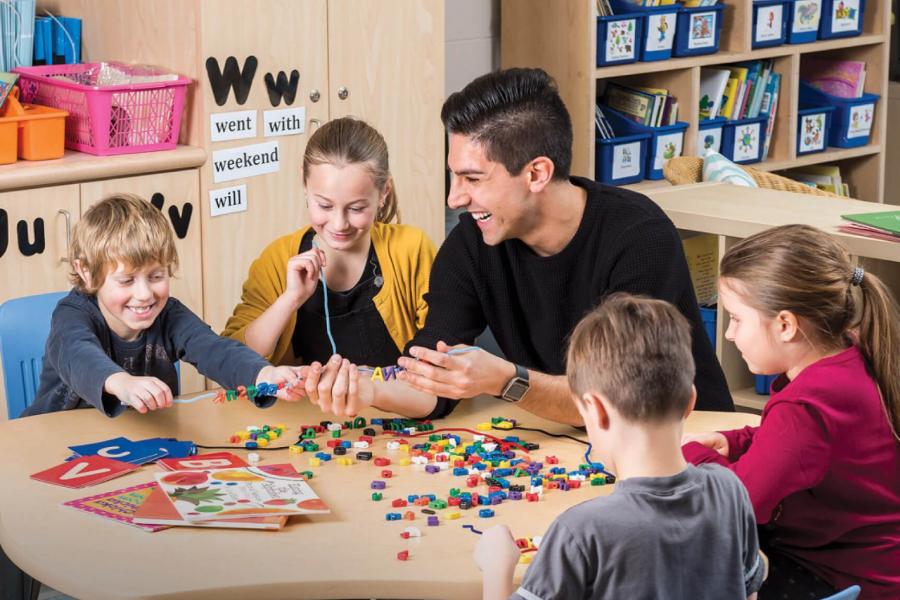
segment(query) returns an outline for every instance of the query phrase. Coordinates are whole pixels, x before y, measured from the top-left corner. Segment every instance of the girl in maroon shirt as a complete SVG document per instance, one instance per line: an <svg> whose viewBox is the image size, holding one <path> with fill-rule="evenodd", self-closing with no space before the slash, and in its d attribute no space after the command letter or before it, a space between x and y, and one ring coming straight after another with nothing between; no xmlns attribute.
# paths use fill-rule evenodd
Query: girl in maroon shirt
<svg viewBox="0 0 900 600"><path fill-rule="evenodd" d="M719 284L720 301L730 316L725 338L735 343L753 374L783 374L775 381L759 427L684 436L683 453L693 463L715 462L731 468L746 485L761 529L761 541L771 561L770 576L759 593L759 598L821 598L835 590L859 583L863 599L900 598L900 340L900 310L882 281L853 263L846 249L827 233L809 226L791 225L766 230L733 246L722 259Z"/></svg>

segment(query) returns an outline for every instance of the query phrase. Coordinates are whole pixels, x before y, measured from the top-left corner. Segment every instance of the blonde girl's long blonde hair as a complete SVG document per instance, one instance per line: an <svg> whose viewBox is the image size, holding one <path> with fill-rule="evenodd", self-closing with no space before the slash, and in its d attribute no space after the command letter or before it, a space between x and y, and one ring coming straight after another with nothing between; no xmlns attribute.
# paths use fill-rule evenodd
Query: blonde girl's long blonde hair
<svg viewBox="0 0 900 600"><path fill-rule="evenodd" d="M384 202L376 211L376 221L384 223L395 221L400 222L400 217L395 188L390 171L387 145L382 135L368 123L352 117L342 117L328 122L318 128L309 139L304 154L302 165L302 178L305 186L311 167L322 164L328 164L341 167L352 164L364 164L369 171L379 192L383 193L387 185L391 185Z"/></svg>
<svg viewBox="0 0 900 600"><path fill-rule="evenodd" d="M751 306L770 317L783 310L789 310L801 319L801 328L810 341L826 349L842 347L853 342L859 347L880 390L889 422L895 437L900 441L900 311L895 300L886 286L878 277L856 266L846 248L828 233L808 225L786 225L767 230L740 241L727 252L721 261L720 276L740 281L746 293L743 299Z"/></svg>

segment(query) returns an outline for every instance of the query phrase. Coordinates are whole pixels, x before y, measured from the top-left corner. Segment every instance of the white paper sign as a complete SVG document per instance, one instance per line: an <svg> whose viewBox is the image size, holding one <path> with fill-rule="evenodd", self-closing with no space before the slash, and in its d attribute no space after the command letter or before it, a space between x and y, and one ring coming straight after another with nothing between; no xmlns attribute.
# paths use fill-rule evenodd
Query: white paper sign
<svg viewBox="0 0 900 600"><path fill-rule="evenodd" d="M264 136L269 137L301 134L305 132L305 107L294 108L264 111Z"/></svg>
<svg viewBox="0 0 900 600"><path fill-rule="evenodd" d="M801 33L813 31L818 31L821 13L821 0L797 0L793 6L794 14L792 24L792 31L796 33Z"/></svg>
<svg viewBox="0 0 900 600"><path fill-rule="evenodd" d="M632 176L638 175L642 158L640 150L642 145L639 141L625 144L615 145L613 149L612 181Z"/></svg>
<svg viewBox="0 0 900 600"><path fill-rule="evenodd" d="M756 160L759 156L760 140L760 123L749 123L751 124L742 125L735 127L735 136L733 150L733 162L748 161Z"/></svg>
<svg viewBox="0 0 900 600"><path fill-rule="evenodd" d="M645 33L645 50L652 51L668 50L672 48L674 37L676 17L671 14L663 14L661 15L649 15L646 22L648 30Z"/></svg>
<svg viewBox="0 0 900 600"><path fill-rule="evenodd" d="M717 12L705 12L691 15L689 36L688 41L688 47L692 49L715 47Z"/></svg>
<svg viewBox="0 0 900 600"><path fill-rule="evenodd" d="M848 126L847 138L853 138L867 136L870 134L873 122L874 110L874 104L865 104L856 106L850 108L850 122Z"/></svg>
<svg viewBox="0 0 900 600"><path fill-rule="evenodd" d="M636 52L636 38L635 34L636 24L636 19L618 20L606 22L607 34L605 53L606 61L611 62L621 60L629 60L635 58Z"/></svg>
<svg viewBox="0 0 900 600"><path fill-rule="evenodd" d="M798 150L799 153L804 153L825 149L825 131L826 113L814 113L816 114L805 115L801 117L800 126L800 136Z"/></svg>
<svg viewBox="0 0 900 600"><path fill-rule="evenodd" d="M213 170L213 181L217 183L269 173L277 172L279 168L279 145L277 141L273 141L254 145L237 147L213 152L212 166Z"/></svg>
<svg viewBox="0 0 900 600"><path fill-rule="evenodd" d="M666 161L675 157L681 156L683 140L683 131L674 133L657 136L654 160L654 170L662 169Z"/></svg>
<svg viewBox="0 0 900 600"><path fill-rule="evenodd" d="M714 127L709 129L699 130L698 139L699 156L704 156L710 152L719 152L720 148L722 131L722 127Z"/></svg>
<svg viewBox="0 0 900 600"><path fill-rule="evenodd" d="M757 12L757 20L755 38L755 42L764 42L781 38L783 11L783 5L774 5L754 8Z"/></svg>
<svg viewBox="0 0 900 600"><path fill-rule="evenodd" d="M233 213L246 211L248 207L247 187L245 183L237 186L212 190L209 191L210 209L211 216L214 217Z"/></svg>
<svg viewBox="0 0 900 600"><path fill-rule="evenodd" d="M831 29L832 33L851 31L858 29L860 16L859 4L859 0L840 0L833 3L831 18L832 17Z"/></svg>
<svg viewBox="0 0 900 600"><path fill-rule="evenodd" d="M239 139L252 138L256 137L257 124L256 126L257 110L255 110L210 114L210 135L213 142Z"/></svg>

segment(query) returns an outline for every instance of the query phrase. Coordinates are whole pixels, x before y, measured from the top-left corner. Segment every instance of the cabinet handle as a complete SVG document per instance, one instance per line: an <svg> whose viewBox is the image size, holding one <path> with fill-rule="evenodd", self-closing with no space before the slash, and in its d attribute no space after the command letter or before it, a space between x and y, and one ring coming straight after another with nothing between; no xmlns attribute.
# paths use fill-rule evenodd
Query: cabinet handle
<svg viewBox="0 0 900 600"><path fill-rule="evenodd" d="M315 89L313 89L312 91L311 89L309 96L310 100L314 103L318 102L321 96L319 90Z"/></svg>
<svg viewBox="0 0 900 600"><path fill-rule="evenodd" d="M63 209L59 209L57 214L61 214L65 217L66 231L66 254L60 258L61 262L69 262L68 254L70 250L71 236L71 216L69 211Z"/></svg>
<svg viewBox="0 0 900 600"><path fill-rule="evenodd" d="M349 94L349 90L345 87L340 87L337 92L338 96L341 100L345 100L348 96Z"/></svg>
<svg viewBox="0 0 900 600"><path fill-rule="evenodd" d="M317 129L321 124L320 120L315 118L311 118L313 119L310 119L310 125L312 129Z"/></svg>

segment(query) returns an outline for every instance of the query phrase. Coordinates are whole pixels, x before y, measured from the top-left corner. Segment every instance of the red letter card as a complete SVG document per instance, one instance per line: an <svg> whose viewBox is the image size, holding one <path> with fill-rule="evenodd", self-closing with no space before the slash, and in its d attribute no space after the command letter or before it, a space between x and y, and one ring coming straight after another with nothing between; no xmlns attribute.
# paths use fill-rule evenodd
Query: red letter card
<svg viewBox="0 0 900 600"><path fill-rule="evenodd" d="M71 488L80 488L103 482L118 477L138 468L140 466L95 455L79 458L31 475L31 478L41 481Z"/></svg>

